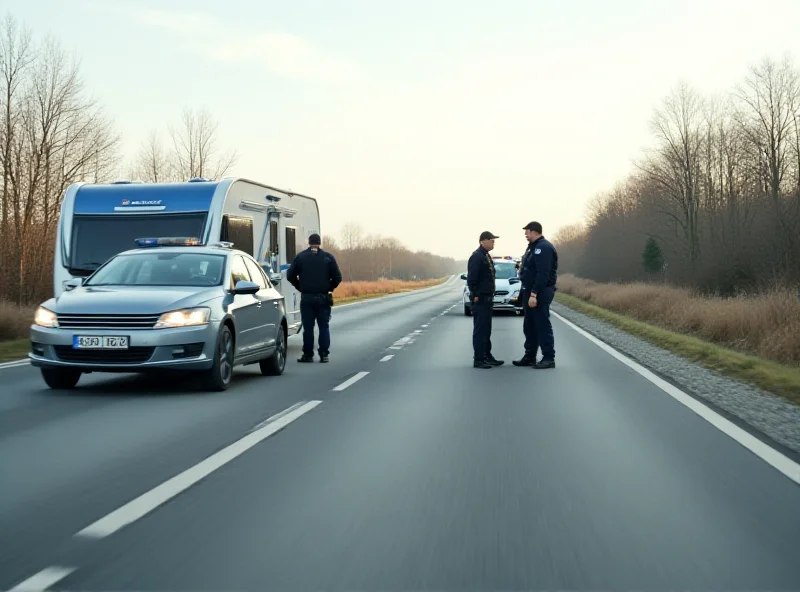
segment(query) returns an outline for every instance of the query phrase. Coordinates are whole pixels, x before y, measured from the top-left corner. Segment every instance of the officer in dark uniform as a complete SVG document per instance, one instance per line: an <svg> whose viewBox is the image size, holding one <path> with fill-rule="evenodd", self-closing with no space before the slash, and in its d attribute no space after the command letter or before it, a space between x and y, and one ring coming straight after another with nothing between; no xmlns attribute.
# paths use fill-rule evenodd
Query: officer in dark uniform
<svg viewBox="0 0 800 592"><path fill-rule="evenodd" d="M542 225L538 222L531 222L523 228L529 245L521 260L520 271L521 286L520 298L523 303L523 311L524 315L523 330L525 337L525 353L522 359L511 362L516 366L530 366L537 369L555 368L555 357L554 338L549 309L555 294L558 263L558 255L554 246L542 236ZM536 363L536 355L540 348L542 352L542 360Z"/></svg>
<svg viewBox="0 0 800 592"><path fill-rule="evenodd" d="M480 247L469 257L467 280L473 316L473 333L474 367L484 369L502 365L504 362L493 357L491 351L491 338L493 307L493 300L495 292L495 266L489 253L494 247L494 242L497 237L490 232L486 231L480 235Z"/></svg>
<svg viewBox="0 0 800 592"><path fill-rule="evenodd" d="M313 362L314 336L315 322L319 328L319 354L321 363L328 362L330 343L330 335L329 324L333 302L332 292L338 287L342 280L342 275L337 262L333 255L321 249L321 239L319 234L311 234L309 238L309 248L297 254L287 273L287 279L301 294L300 310L303 327L303 354L297 362L306 363Z"/></svg>

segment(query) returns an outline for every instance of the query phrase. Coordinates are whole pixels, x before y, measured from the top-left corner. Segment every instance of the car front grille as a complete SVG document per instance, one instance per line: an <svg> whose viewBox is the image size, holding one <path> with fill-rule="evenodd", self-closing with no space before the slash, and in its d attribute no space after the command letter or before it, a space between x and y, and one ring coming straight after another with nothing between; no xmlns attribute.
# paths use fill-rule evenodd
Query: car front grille
<svg viewBox="0 0 800 592"><path fill-rule="evenodd" d="M59 327L71 329L152 329L160 317L160 315L143 314L137 315L70 314L58 314L57 316Z"/></svg>
<svg viewBox="0 0 800 592"><path fill-rule="evenodd" d="M499 296L508 295L509 292L505 290L495 291L495 295Z"/></svg>
<svg viewBox="0 0 800 592"><path fill-rule="evenodd" d="M126 350L78 350L74 349L70 346L54 346L56 356L61 360L66 362L81 363L104 364L132 364L143 363L149 360L154 351L155 347L131 347Z"/></svg>

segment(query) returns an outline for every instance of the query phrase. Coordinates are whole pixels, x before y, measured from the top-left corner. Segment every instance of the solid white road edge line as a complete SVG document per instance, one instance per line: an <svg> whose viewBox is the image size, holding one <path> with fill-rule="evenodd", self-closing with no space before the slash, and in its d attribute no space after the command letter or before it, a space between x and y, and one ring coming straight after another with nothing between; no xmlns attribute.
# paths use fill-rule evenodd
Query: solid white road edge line
<svg viewBox="0 0 800 592"><path fill-rule="evenodd" d="M668 382L662 379L649 370L555 312L551 311L554 316L642 376L746 448L796 483L800 484L800 465L740 427L720 415L699 401Z"/></svg>
<svg viewBox="0 0 800 592"><path fill-rule="evenodd" d="M339 385L332 390L336 391L342 391L349 387L369 374L369 372L362 371L352 377Z"/></svg>
<svg viewBox="0 0 800 592"><path fill-rule="evenodd" d="M383 357L380 361L381 362L385 362L391 360L394 356L395 355L391 354Z"/></svg>
<svg viewBox="0 0 800 592"><path fill-rule="evenodd" d="M287 413L281 415L275 420L254 431L195 465L105 516L77 533L75 537L103 538L144 516L212 473L265 439L273 435L323 402L321 401L311 401Z"/></svg>
<svg viewBox="0 0 800 592"><path fill-rule="evenodd" d="M22 359L13 361L10 362L0 363L0 369L16 367L24 366L29 365L30 361L27 359Z"/></svg>
<svg viewBox="0 0 800 592"><path fill-rule="evenodd" d="M33 576L20 583L8 592L37 591L35 592L43 591L73 572L77 568L52 566L44 569Z"/></svg>

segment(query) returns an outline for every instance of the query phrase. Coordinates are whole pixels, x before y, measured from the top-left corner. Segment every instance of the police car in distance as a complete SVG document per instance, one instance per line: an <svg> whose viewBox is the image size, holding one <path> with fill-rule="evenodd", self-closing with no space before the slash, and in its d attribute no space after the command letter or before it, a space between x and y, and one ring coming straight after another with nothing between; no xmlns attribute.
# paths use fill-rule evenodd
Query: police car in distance
<svg viewBox="0 0 800 592"><path fill-rule="evenodd" d="M285 369L288 332L285 299L274 287L274 279L249 255L226 242L203 247L199 238L152 238L135 240L138 247L115 255L87 277L70 280L70 289L45 302L37 309L31 331L30 364L40 368L44 381L53 389L70 389L75 387L83 373L100 372L144 373L165 370L197 371L207 390L222 391L230 386L234 366L258 363L263 375L281 375Z"/></svg>
<svg viewBox="0 0 800 592"><path fill-rule="evenodd" d="M519 300L521 282L518 276L519 258L494 256L493 259L496 271L495 284L496 289L494 299L493 309L497 311L513 311L518 315L522 313L522 304ZM462 296L465 316L472 316L471 301L468 286L466 282L467 274L462 274L460 279L465 280Z"/></svg>

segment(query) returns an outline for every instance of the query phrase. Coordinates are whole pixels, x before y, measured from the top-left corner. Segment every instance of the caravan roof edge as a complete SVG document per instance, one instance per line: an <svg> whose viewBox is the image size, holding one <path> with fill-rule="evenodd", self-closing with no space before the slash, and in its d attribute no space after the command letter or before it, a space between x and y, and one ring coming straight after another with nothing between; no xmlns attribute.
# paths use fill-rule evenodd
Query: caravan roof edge
<svg viewBox="0 0 800 592"><path fill-rule="evenodd" d="M253 184L264 188L282 192L288 195L300 197L312 200L317 203L317 198L307 195L273 186L268 185L264 183L243 177L225 177L219 181L228 180L232 182L241 181Z"/></svg>

